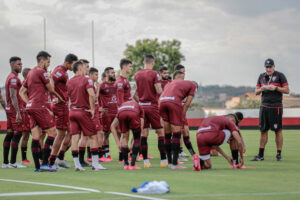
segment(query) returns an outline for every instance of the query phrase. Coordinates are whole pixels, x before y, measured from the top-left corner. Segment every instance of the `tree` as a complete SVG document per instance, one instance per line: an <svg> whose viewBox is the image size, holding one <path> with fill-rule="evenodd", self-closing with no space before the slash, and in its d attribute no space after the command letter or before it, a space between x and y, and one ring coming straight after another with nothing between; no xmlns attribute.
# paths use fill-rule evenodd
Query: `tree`
<svg viewBox="0 0 300 200"><path fill-rule="evenodd" d="M145 55L150 54L155 57L155 63L154 70L158 71L160 67L164 65L168 67L169 73L173 73L175 65L180 63L185 59L184 55L180 52L181 42L175 39L171 41L168 40L159 42L157 38L155 39L149 39L137 40L135 45L131 45L127 44L124 52L124 56L129 59L133 62L133 68L132 72L129 76L129 80L132 80L134 73L143 68L143 60Z"/></svg>

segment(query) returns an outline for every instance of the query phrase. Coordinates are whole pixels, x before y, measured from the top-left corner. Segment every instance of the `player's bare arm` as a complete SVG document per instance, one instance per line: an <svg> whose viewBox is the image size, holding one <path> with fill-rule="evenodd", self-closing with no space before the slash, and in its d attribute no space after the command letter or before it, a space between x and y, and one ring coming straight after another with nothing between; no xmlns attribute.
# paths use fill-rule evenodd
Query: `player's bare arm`
<svg viewBox="0 0 300 200"><path fill-rule="evenodd" d="M185 115L187 111L190 106L193 99L193 96L188 96L186 99L186 101L183 106L183 112Z"/></svg>
<svg viewBox="0 0 300 200"><path fill-rule="evenodd" d="M280 92L284 94L289 94L290 91L288 85L287 85L283 87L279 87L274 85L270 85L269 88L269 90L274 91L276 91Z"/></svg>
<svg viewBox="0 0 300 200"><path fill-rule="evenodd" d="M12 103L13 106L16 112L16 121L17 123L21 123L22 121L21 112L20 114L19 104L17 96L17 89L13 88L9 88L10 96Z"/></svg>
<svg viewBox="0 0 300 200"><path fill-rule="evenodd" d="M155 83L154 85L156 92L156 93L160 95L162 92L162 88L161 83Z"/></svg>
<svg viewBox="0 0 300 200"><path fill-rule="evenodd" d="M23 86L22 86L19 91L19 94L23 101L27 104L28 102L27 88L26 88Z"/></svg>
<svg viewBox="0 0 300 200"><path fill-rule="evenodd" d="M227 160L230 165L234 164L233 163L231 157L226 154L222 149L222 148L218 146L214 146L215 149Z"/></svg>
<svg viewBox="0 0 300 200"><path fill-rule="evenodd" d="M111 131L113 135L116 142L116 144L120 152L121 148L120 139L119 139L117 131L117 127L119 124L119 120L116 118L115 117L111 125Z"/></svg>
<svg viewBox="0 0 300 200"><path fill-rule="evenodd" d="M1 93L0 91L0 103L4 110L6 106L6 102L5 102L3 97Z"/></svg>
<svg viewBox="0 0 300 200"><path fill-rule="evenodd" d="M133 96L133 99L137 102L139 102L139 97L137 92L136 90Z"/></svg>
<svg viewBox="0 0 300 200"><path fill-rule="evenodd" d="M64 102L65 102L63 98L55 91L51 84L52 83L48 83L45 85L47 89L50 93L51 94L55 95L59 100L59 101Z"/></svg>
<svg viewBox="0 0 300 200"><path fill-rule="evenodd" d="M86 110L92 114L92 119L94 118L95 108L95 94L93 89L92 88L88 88L87 91L89 95L90 110Z"/></svg>
<svg viewBox="0 0 300 200"><path fill-rule="evenodd" d="M255 93L256 95L260 95L265 89L265 87L262 87L256 86Z"/></svg>

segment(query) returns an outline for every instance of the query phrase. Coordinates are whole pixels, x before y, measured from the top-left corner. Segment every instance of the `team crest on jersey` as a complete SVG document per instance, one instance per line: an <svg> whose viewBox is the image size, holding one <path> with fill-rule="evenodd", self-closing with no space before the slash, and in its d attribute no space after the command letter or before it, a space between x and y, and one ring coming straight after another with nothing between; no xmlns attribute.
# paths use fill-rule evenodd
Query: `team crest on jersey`
<svg viewBox="0 0 300 200"><path fill-rule="evenodd" d="M272 76L272 81L275 81L277 77L275 75L273 78Z"/></svg>
<svg viewBox="0 0 300 200"><path fill-rule="evenodd" d="M91 79L88 79L88 81L89 85L93 85L93 83Z"/></svg>
<svg viewBox="0 0 300 200"><path fill-rule="evenodd" d="M158 80L160 80L160 77L158 73L157 76Z"/></svg>
<svg viewBox="0 0 300 200"><path fill-rule="evenodd" d="M43 76L47 79L49 79L49 76L47 72L46 72L42 74L44 75Z"/></svg>
<svg viewBox="0 0 300 200"><path fill-rule="evenodd" d="M17 79L11 79L11 83L12 85L16 85L17 83Z"/></svg>
<svg viewBox="0 0 300 200"><path fill-rule="evenodd" d="M122 88L123 87L123 83L118 83L117 86L118 88Z"/></svg>
<svg viewBox="0 0 300 200"><path fill-rule="evenodd" d="M108 87L108 85L106 84L103 86Z"/></svg>

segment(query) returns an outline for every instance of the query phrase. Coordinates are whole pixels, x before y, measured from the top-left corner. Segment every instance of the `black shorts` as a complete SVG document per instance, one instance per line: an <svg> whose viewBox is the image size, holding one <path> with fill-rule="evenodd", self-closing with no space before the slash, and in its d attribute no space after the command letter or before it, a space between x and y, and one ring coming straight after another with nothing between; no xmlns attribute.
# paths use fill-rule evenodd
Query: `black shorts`
<svg viewBox="0 0 300 200"><path fill-rule="evenodd" d="M282 120L283 108L281 107L265 107L261 106L260 108L259 117L259 123L260 131L263 132L267 131L270 129L276 132L282 129Z"/></svg>

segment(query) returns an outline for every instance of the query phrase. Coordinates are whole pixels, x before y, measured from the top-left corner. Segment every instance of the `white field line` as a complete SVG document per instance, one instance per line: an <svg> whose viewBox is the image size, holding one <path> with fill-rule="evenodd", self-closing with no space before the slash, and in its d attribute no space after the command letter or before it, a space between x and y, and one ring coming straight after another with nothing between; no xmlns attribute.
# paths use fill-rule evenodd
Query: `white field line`
<svg viewBox="0 0 300 200"><path fill-rule="evenodd" d="M107 194L112 194L122 196L137 198L143 199L156 200L167 200L165 199L164 199L152 197L137 195L129 194L125 193L113 192L103 192Z"/></svg>
<svg viewBox="0 0 300 200"><path fill-rule="evenodd" d="M43 191L39 192L28 192L12 193L0 193L0 197L18 196L27 196L44 195L53 195L66 194L83 193L89 193L87 192L71 191Z"/></svg>
<svg viewBox="0 0 300 200"><path fill-rule="evenodd" d="M181 194L175 195L169 195L166 197L171 198L179 198L177 197L184 198L203 197L224 197L229 196L227 197L240 196L266 196L283 195L298 195L300 194L299 190L298 192L273 192L255 193L224 193L206 194L187 194L179 195Z"/></svg>
<svg viewBox="0 0 300 200"><path fill-rule="evenodd" d="M55 184L43 183L39 182L23 181L18 180L4 179L0 179L0 181L14 182L21 183L33 184L38 185L42 185L55 187L66 188L77 190L92 192L97 192L97 193L101 192L101 191L93 189L86 188L73 186L61 185Z"/></svg>

